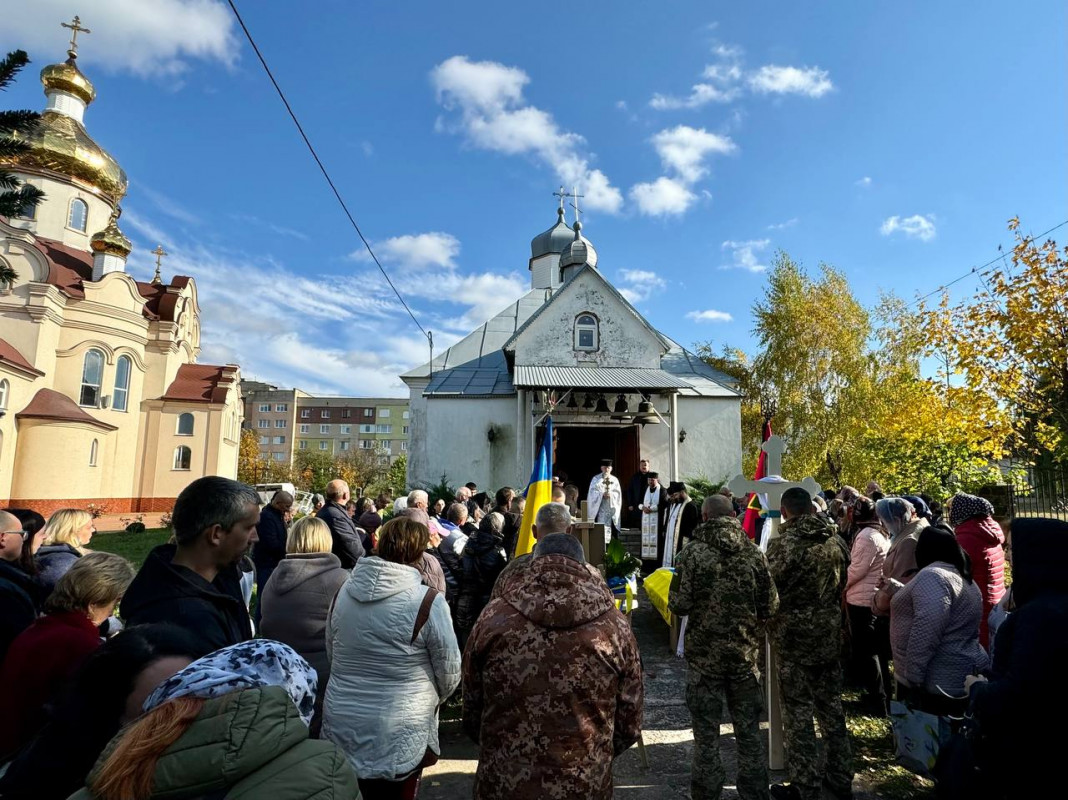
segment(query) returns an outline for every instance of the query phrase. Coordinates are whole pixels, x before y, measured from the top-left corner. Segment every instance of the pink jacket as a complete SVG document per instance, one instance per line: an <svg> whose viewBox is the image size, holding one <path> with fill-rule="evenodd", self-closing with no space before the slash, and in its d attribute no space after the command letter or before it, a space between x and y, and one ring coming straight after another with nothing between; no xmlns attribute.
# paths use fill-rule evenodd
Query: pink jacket
<svg viewBox="0 0 1068 800"><path fill-rule="evenodd" d="M988 626L988 618L991 610L999 602L1005 591L1004 580L1004 534L996 521L989 516L969 518L956 526L955 533L958 543L967 553L971 561L973 578L982 595L983 601L983 611L980 623L980 641L984 648L989 647Z"/></svg>
<svg viewBox="0 0 1068 800"><path fill-rule="evenodd" d="M870 607L882 572L885 558L890 546L890 539L879 527L869 526L862 529L855 538L851 551L845 595L847 604L857 606Z"/></svg>

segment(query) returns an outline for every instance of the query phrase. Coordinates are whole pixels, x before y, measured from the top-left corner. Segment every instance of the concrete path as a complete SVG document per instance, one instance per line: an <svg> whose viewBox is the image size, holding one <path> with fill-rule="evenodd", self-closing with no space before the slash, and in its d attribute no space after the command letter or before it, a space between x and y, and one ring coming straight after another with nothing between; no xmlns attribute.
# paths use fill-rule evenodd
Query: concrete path
<svg viewBox="0 0 1068 800"><path fill-rule="evenodd" d="M669 800L673 798L689 798L689 780L693 741L690 719L685 703L685 663L670 652L667 625L641 594L639 608L633 612L632 622L642 655L646 690L643 738L649 763L648 771L642 767L637 745L614 761L615 797L630 800ZM458 722L442 722L441 736L442 759L433 767L425 771L419 797L423 800L453 800L471 797L474 773L477 763L477 748L463 735ZM721 749L728 776L734 776L735 745L730 725L722 728ZM723 798L737 797L732 785L723 792ZM782 780L782 775L774 774L774 780Z"/></svg>

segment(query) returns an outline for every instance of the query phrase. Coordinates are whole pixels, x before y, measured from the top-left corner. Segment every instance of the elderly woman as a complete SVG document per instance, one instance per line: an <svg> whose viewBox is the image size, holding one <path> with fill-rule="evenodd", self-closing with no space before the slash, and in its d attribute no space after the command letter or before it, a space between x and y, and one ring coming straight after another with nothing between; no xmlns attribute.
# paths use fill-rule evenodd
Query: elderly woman
<svg viewBox="0 0 1068 800"><path fill-rule="evenodd" d="M78 509L61 509L52 514L44 530L44 544L38 551L36 558L39 579L47 592L52 591L60 577L83 555L88 552L86 548L96 530L92 517L88 512Z"/></svg>
<svg viewBox="0 0 1068 800"><path fill-rule="evenodd" d="M890 626L890 636L899 696L916 707L934 714L960 713L966 703L960 700L965 694L965 678L986 669L989 660L978 639L979 624L982 613L982 596L972 577L968 557L949 531L939 527L927 527L920 535L914 552L919 570L910 582L893 596Z"/></svg>
<svg viewBox="0 0 1068 800"><path fill-rule="evenodd" d="M898 590L910 581L918 569L915 557L915 549L920 533L929 526L927 520L917 516L911 503L901 497L891 497L876 502L876 513L884 529L890 537L890 545L885 555L878 587L872 601L873 612L880 617L890 617L892 597Z"/></svg>
<svg viewBox="0 0 1068 800"><path fill-rule="evenodd" d="M45 604L45 615L38 619L14 640L0 668L0 684L8 689L0 694L0 718L5 722L0 728L0 756L9 755L36 735L46 721L44 709L57 690L101 643L97 627L110 616L135 574L132 564L120 556L108 553L92 553L80 558L59 580Z"/></svg>
<svg viewBox="0 0 1068 800"><path fill-rule="evenodd" d="M462 572L457 603L457 616L456 623L462 649L481 612L489 602L495 582L507 563L504 538L507 523L503 514L494 511L483 519L477 532L470 537L464 548L462 556Z"/></svg>
<svg viewBox="0 0 1068 800"><path fill-rule="evenodd" d="M879 647L875 632L875 619L872 609L872 603L890 544L877 516L875 503L867 497L860 497L855 501L853 509L853 525L858 529L852 545L845 595L851 634L851 671L853 681L864 690L862 706L878 715L885 715L887 708L886 688L883 684L880 654L885 655L885 648Z"/></svg>
<svg viewBox="0 0 1068 800"><path fill-rule="evenodd" d="M339 558L331 552L332 544L330 528L323 520L309 516L296 521L289 529L286 540L286 556L278 565L263 589L260 599L262 618L260 631L263 636L288 644L318 672L320 686L324 686L329 676L330 664L326 650L325 634L329 609L338 591L349 577L350 572L342 568Z"/></svg>
<svg viewBox="0 0 1068 800"><path fill-rule="evenodd" d="M415 797L422 768L436 762L440 749L438 738L438 706L453 693L460 679L460 654L445 596L422 585L416 564L421 561L431 537L427 526L410 517L400 515L381 526L377 555L360 559L340 593L327 626L326 641L332 667L325 697L323 736L342 747L358 778L364 799Z"/></svg>
<svg viewBox="0 0 1068 800"><path fill-rule="evenodd" d="M970 558L973 578L983 597L984 608L980 628L980 640L984 647L988 646L988 620L991 610L997 605L1005 591L1004 576L1005 557L1004 552L1005 537L1001 528L993 518L994 508L986 499L961 493L953 497L950 504L949 521L954 530L958 542Z"/></svg>

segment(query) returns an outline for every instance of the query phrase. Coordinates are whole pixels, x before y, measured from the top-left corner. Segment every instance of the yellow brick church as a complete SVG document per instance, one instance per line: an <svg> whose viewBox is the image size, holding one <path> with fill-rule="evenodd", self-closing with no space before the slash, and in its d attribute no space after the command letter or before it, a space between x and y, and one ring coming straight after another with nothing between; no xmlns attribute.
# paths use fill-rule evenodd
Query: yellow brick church
<svg viewBox="0 0 1068 800"><path fill-rule="evenodd" d="M0 507L31 507L46 515L56 508L101 503L111 512L169 511L177 494L193 479L205 475L236 476L242 413L239 367L196 364L201 335L196 283L191 277L176 276L165 282L158 271L152 282L137 281L124 270L132 245L119 229L119 204L127 191L127 177L117 161L89 137L82 119L97 93L77 65L76 41L72 40L67 61L45 67L40 74L48 104L29 140L30 150L4 167L46 194L40 205L13 219L0 217L0 263L19 275L11 284L0 283Z"/></svg>

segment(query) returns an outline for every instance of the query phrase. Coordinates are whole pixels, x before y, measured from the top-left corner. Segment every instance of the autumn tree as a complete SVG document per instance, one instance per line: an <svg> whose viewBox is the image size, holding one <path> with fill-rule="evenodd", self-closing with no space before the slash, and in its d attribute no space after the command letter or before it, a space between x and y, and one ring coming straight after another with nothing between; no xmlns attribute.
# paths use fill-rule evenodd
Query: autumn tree
<svg viewBox="0 0 1068 800"><path fill-rule="evenodd" d="M1060 249L1052 239L1041 243L1021 232L1018 218L1008 221L1016 241L1011 255L982 275L982 286L974 296L950 308L944 297L938 309L922 308L922 321L937 321L938 315L948 310L950 323L936 331L943 341L926 341L929 351L942 345L967 383L1012 412L1016 448L1045 461L1068 461L1068 248Z"/></svg>
<svg viewBox="0 0 1068 800"><path fill-rule="evenodd" d="M260 453L257 436L251 429L242 428L239 444L238 470L237 479L242 482L251 485L261 482L260 478L263 468L263 460Z"/></svg>

